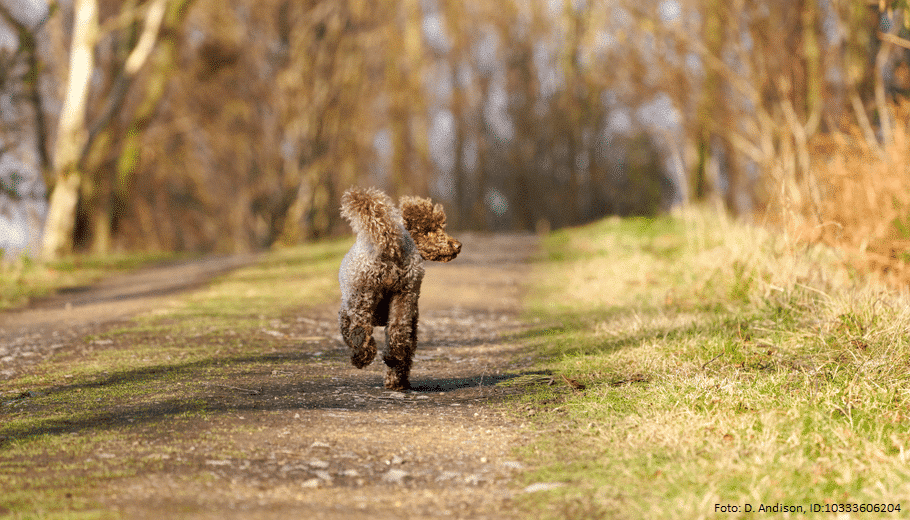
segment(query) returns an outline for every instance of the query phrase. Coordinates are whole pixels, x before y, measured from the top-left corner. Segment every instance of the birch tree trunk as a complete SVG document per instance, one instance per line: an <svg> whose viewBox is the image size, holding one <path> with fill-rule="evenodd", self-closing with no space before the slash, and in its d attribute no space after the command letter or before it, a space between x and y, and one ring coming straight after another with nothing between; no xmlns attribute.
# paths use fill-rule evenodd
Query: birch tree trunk
<svg viewBox="0 0 910 520"><path fill-rule="evenodd" d="M53 166L56 171L56 181L51 194L47 218L45 223L42 255L44 259L55 259L72 251L76 212L82 175L79 168L81 152L87 139L87 130L85 126L86 107L92 71L94 67L94 47L98 33L98 9L97 0L75 0L73 34L70 55L69 74L63 106L61 110L53 159Z"/></svg>

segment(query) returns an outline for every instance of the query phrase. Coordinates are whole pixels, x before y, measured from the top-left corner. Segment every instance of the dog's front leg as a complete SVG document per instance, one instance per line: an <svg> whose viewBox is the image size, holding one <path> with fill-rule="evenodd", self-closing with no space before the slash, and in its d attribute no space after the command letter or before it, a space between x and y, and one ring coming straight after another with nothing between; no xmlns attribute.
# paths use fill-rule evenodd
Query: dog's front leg
<svg viewBox="0 0 910 520"><path fill-rule="evenodd" d="M365 317L355 312L342 308L339 313L339 319L341 334L348 347L352 350L351 363L358 369L364 368L372 362L377 352L375 341L372 335L373 328L370 316Z"/></svg>

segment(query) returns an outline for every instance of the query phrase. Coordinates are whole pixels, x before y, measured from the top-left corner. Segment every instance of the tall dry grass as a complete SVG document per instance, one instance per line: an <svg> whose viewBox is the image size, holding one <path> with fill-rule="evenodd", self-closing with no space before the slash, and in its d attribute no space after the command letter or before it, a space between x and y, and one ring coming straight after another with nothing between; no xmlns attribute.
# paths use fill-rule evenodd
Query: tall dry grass
<svg viewBox="0 0 910 520"><path fill-rule="evenodd" d="M910 100L904 99L891 106L893 122L893 141L878 147L867 143L858 127L851 127L846 132L821 134L809 144L813 182L804 184L800 193L783 204L789 214L785 219L798 238L834 246L845 251L848 263L859 270L878 274L890 284L905 288L910 282Z"/></svg>
<svg viewBox="0 0 910 520"><path fill-rule="evenodd" d="M524 336L538 349L540 368L554 375L552 383L523 392L521 417L532 425L529 458L535 469L524 477L527 483L566 482L551 495L522 496L523 504L541 518L711 518L715 504L808 504L817 502L908 503L910 484L907 480L910 379L906 368L910 362L910 309L906 299L862 278L848 279L835 249L818 243L797 243L763 227L751 226L707 208L692 207L655 219L609 219L581 228L559 230L543 242L548 258L537 265L529 312L541 325Z"/></svg>

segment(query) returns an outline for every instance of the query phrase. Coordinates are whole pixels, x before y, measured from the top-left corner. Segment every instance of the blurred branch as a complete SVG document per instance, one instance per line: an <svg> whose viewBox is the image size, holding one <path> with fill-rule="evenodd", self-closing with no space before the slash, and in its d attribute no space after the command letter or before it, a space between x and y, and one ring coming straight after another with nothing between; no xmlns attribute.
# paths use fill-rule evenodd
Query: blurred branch
<svg viewBox="0 0 910 520"><path fill-rule="evenodd" d="M790 130L796 149L796 155L797 163L808 193L813 203L812 207L817 216L820 203L820 196L817 189L818 184L813 175L813 171L811 167L811 159L808 146L808 136L805 128L799 120L790 97L785 91L785 83L782 79L777 83L781 93L781 107Z"/></svg>
<svg viewBox="0 0 910 520"><path fill-rule="evenodd" d="M712 121L708 124L710 131L724 138L737 150L759 164L764 163L767 158L766 154L746 137L731 129L726 121L719 123Z"/></svg>
<svg viewBox="0 0 910 520"><path fill-rule="evenodd" d="M28 70L23 80L26 86L27 96L34 112L35 122L35 140L42 173L46 176L51 163L50 154L48 150L48 139L43 99L41 92L39 80L40 65L38 60L36 35L47 22L56 10L57 4L51 3L44 17L33 27L29 27L15 18L4 3L0 2L0 16L17 31L19 39L19 45L15 52L14 56L24 52Z"/></svg>
<svg viewBox="0 0 910 520"><path fill-rule="evenodd" d="M124 72L131 76L137 73L142 66L147 60L156 42L158 34L164 18L166 4L168 0L153 0L146 15L144 27L138 42L126 61L124 67Z"/></svg>
<svg viewBox="0 0 910 520"><path fill-rule="evenodd" d="M136 45L127 58L123 67L114 81L104 109L101 114L92 124L89 129L87 138L80 153L80 158L85 158L98 134L109 125L111 120L121 107L133 78L148 59L155 45L164 17L167 0L153 0L145 16L143 31ZM133 8L130 16L138 16L140 9Z"/></svg>
<svg viewBox="0 0 910 520"><path fill-rule="evenodd" d="M15 27L17 30L21 30L23 26L12 14L4 4L0 1L0 16L5 20L11 25Z"/></svg>
<svg viewBox="0 0 910 520"><path fill-rule="evenodd" d="M875 151L877 155L883 158L884 154L879 144L861 99L855 88L851 88L849 97L851 105L857 117L857 120L862 131L867 144L870 149Z"/></svg>
<svg viewBox="0 0 910 520"><path fill-rule="evenodd" d="M741 94L747 98L756 108L761 106L761 93L748 80L737 73L726 63L720 57L715 55L701 39L684 31L681 27L654 22L650 24L656 36L659 28L678 41L683 42L700 57L705 60L706 64L714 71L720 75ZM638 17L650 19L650 15L639 12Z"/></svg>
<svg viewBox="0 0 910 520"><path fill-rule="evenodd" d="M890 54L891 48L888 44L883 44L879 48L875 56L875 63L874 76L875 80L874 87L875 98L883 143L886 146L893 142L893 128L889 109L887 105L885 86L884 70ZM897 37L894 33L898 27L896 23L892 23L886 35ZM888 39L882 39L887 43Z"/></svg>
<svg viewBox="0 0 910 520"><path fill-rule="evenodd" d="M44 17L33 27L28 27L16 18L5 4L4 2L0 1L0 15L11 25L18 31L26 31L32 34L36 33L43 27L58 8L58 4L53 1L49 3L47 12L46 12Z"/></svg>
<svg viewBox="0 0 910 520"><path fill-rule="evenodd" d="M905 48L910 50L910 40L905 39L893 34L880 32L875 33L882 41Z"/></svg>

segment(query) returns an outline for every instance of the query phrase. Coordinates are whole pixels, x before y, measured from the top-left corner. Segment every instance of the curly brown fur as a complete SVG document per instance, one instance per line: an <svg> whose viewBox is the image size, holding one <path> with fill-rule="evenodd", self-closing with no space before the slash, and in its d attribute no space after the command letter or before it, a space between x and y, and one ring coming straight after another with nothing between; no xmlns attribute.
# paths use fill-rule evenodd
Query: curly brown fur
<svg viewBox="0 0 910 520"><path fill-rule="evenodd" d="M396 261L400 258L400 234L398 223L400 216L391 198L376 188L370 188L366 190L348 190L342 197L341 215L350 222L353 229L358 235L362 233L366 234L379 250L391 260Z"/></svg>
<svg viewBox="0 0 910 520"><path fill-rule="evenodd" d="M445 232L446 217L441 204L433 204L430 199L415 197L402 197L400 204L404 225L414 240L424 259L435 261L447 262L455 258L460 250L460 243Z"/></svg>
<svg viewBox="0 0 910 520"><path fill-rule="evenodd" d="M341 215L349 221L357 236L357 240L342 262L339 273L342 295L339 323L343 339L352 351L351 363L358 368L363 368L372 362L377 352L372 333L375 326L386 326L387 348L382 359L388 367L385 386L391 389L406 389L410 387L409 376L417 341L418 299L424 271L422 264L424 259L446 262L456 257L462 245L445 232L445 215L440 205L419 197L403 197L399 208L395 207L389 197L375 188L363 189L352 188L342 196Z"/></svg>

